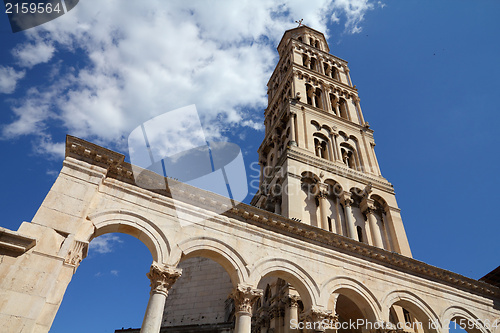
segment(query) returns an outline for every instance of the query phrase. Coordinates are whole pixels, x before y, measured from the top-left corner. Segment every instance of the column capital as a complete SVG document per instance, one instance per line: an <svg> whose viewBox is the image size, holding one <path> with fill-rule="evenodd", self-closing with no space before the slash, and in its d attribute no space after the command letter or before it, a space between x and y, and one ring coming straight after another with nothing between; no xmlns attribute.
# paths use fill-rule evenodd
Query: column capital
<svg viewBox="0 0 500 333"><path fill-rule="evenodd" d="M319 190L317 195L316 196L317 199L326 199L328 194L328 192L324 190Z"/></svg>
<svg viewBox="0 0 500 333"><path fill-rule="evenodd" d="M346 206L351 206L354 201L352 200L351 193L349 192L344 191L339 197L342 203Z"/></svg>
<svg viewBox="0 0 500 333"><path fill-rule="evenodd" d="M295 295L290 294L283 296L282 300L285 305L292 308L298 308L298 301L301 299L299 295Z"/></svg>
<svg viewBox="0 0 500 333"><path fill-rule="evenodd" d="M230 298L234 299L236 312L242 312L251 313L251 308L253 304L257 299L263 295L263 289L255 289L251 286L242 284L238 284L234 291L230 294Z"/></svg>
<svg viewBox="0 0 500 333"><path fill-rule="evenodd" d="M315 326L315 332L323 332L330 327L334 326L338 320L338 315L334 314L331 310L327 310L313 307L303 314L305 321L316 324ZM319 325L316 323L320 323Z"/></svg>
<svg viewBox="0 0 500 333"><path fill-rule="evenodd" d="M362 212L366 214L368 214L372 213L376 211L376 208L374 204L374 200L373 199L369 199L365 197L361 202L360 207Z"/></svg>
<svg viewBox="0 0 500 333"><path fill-rule="evenodd" d="M154 261L151 266L150 271L146 275L151 281L151 293L161 293L168 297L168 291L176 281L182 274L182 270L174 267L162 265Z"/></svg>

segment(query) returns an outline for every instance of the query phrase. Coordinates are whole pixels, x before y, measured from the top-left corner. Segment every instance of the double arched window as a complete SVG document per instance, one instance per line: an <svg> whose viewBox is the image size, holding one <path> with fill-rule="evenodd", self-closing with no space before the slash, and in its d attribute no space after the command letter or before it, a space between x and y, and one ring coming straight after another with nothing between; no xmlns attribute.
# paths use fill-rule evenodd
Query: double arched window
<svg viewBox="0 0 500 333"><path fill-rule="evenodd" d="M342 160L346 166L350 167L349 168L357 170L358 169L360 165L356 151L353 147L346 143L342 143L341 146L341 156Z"/></svg>

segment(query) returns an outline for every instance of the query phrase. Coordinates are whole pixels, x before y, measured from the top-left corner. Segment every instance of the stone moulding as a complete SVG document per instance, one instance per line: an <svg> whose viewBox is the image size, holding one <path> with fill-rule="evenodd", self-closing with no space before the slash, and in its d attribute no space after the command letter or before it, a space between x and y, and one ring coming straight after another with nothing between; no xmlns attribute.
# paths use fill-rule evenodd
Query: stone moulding
<svg viewBox="0 0 500 333"><path fill-rule="evenodd" d="M31 237L25 236L13 231L0 227L0 252L8 252L15 255L20 255L26 252L32 248L36 245L36 239Z"/></svg>
<svg viewBox="0 0 500 333"><path fill-rule="evenodd" d="M312 226L251 206L239 202L222 215L234 217L243 222L307 242L335 250L391 268L395 268L404 272L458 288L472 293L500 299L500 288L494 286L484 282L475 280L450 271L433 266L412 258L382 249ZM67 135L66 155L96 165L107 167L108 171L107 177L114 178L135 185L131 165L123 161L124 155L109 150L75 137ZM222 197L217 194L198 189L169 178L168 183L179 185L185 190L177 192L176 199L199 206L208 210L221 208ZM155 192L170 197L169 188ZM29 237L20 236L15 233L9 232L17 237L26 239L26 245ZM4 228L0 229L0 242L2 238ZM153 173L149 174L154 178L162 177Z"/></svg>

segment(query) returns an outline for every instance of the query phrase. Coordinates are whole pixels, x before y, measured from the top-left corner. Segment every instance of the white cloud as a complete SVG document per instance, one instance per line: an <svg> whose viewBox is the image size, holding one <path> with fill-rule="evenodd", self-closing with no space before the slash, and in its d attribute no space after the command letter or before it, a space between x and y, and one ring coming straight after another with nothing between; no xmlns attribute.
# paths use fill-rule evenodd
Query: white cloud
<svg viewBox="0 0 500 333"><path fill-rule="evenodd" d="M303 18L306 25L328 34L327 24L338 20L337 13L346 15L346 29L352 32L360 31L359 25L365 12L373 7L365 0L318 0L306 2L297 0L221 1L212 2L204 1L107 1L83 0L68 14L27 32L29 41L17 46L13 52L22 66L31 67L39 63L50 61L57 65L48 70L45 86L30 90L20 102L12 107L16 119L2 128L2 137L9 138L29 134L39 136L39 152L59 151L62 145L45 140L54 126L76 136L90 138L97 143L106 144L123 140L132 129L155 116L191 104L196 105L204 123L209 129L206 133L208 141L223 137L219 129L240 126L262 129L262 110L267 104L266 84L276 61L276 46L284 31L296 26L295 20ZM73 59L67 56L68 52L74 54Z"/></svg>
<svg viewBox="0 0 500 333"><path fill-rule="evenodd" d="M339 11L345 15L347 19L345 26L346 31L350 33L360 33L362 30L360 24L364 19L364 14L368 11L373 9L374 5L368 0L334 0L333 4L333 8L335 17L337 17Z"/></svg>
<svg viewBox="0 0 500 333"><path fill-rule="evenodd" d="M99 236L91 241L89 247L89 251L93 252L94 251L100 254L103 254L112 252L117 243L121 243L123 242L119 237L119 236L112 234L107 234Z"/></svg>
<svg viewBox="0 0 500 333"><path fill-rule="evenodd" d="M119 275L119 271L117 270L112 270L110 271L111 275L118 276Z"/></svg>
<svg viewBox="0 0 500 333"><path fill-rule="evenodd" d="M40 40L38 40L33 43L22 44L16 47L12 52L13 57L16 59L21 66L30 68L38 64L48 62L52 57L55 51L55 49L53 45Z"/></svg>
<svg viewBox="0 0 500 333"><path fill-rule="evenodd" d="M17 82L25 76L25 71L17 71L11 67L0 66L0 93L10 94L14 92L16 88Z"/></svg>

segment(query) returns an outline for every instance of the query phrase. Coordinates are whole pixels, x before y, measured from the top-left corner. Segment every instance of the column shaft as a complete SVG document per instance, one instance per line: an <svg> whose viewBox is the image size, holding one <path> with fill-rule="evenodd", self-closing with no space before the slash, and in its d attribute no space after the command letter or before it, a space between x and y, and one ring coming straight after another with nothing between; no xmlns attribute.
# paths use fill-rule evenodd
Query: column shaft
<svg viewBox="0 0 500 333"><path fill-rule="evenodd" d="M168 295L168 291L179 277L181 276L182 270L166 266L153 262L150 271L147 275L151 282L151 289L150 296L140 333L159 333L161 326L163 317L165 302Z"/></svg>
<svg viewBox="0 0 500 333"><path fill-rule="evenodd" d="M152 293L149 300L141 329L139 333L157 333L160 331L164 309L165 303L167 296L162 293Z"/></svg>
<svg viewBox="0 0 500 333"><path fill-rule="evenodd" d="M383 248L383 243L381 235L381 229L379 225L377 223L376 218L373 211L370 208L366 213L368 218L368 222L369 222L372 235L373 243L374 241L374 246L381 248Z"/></svg>

